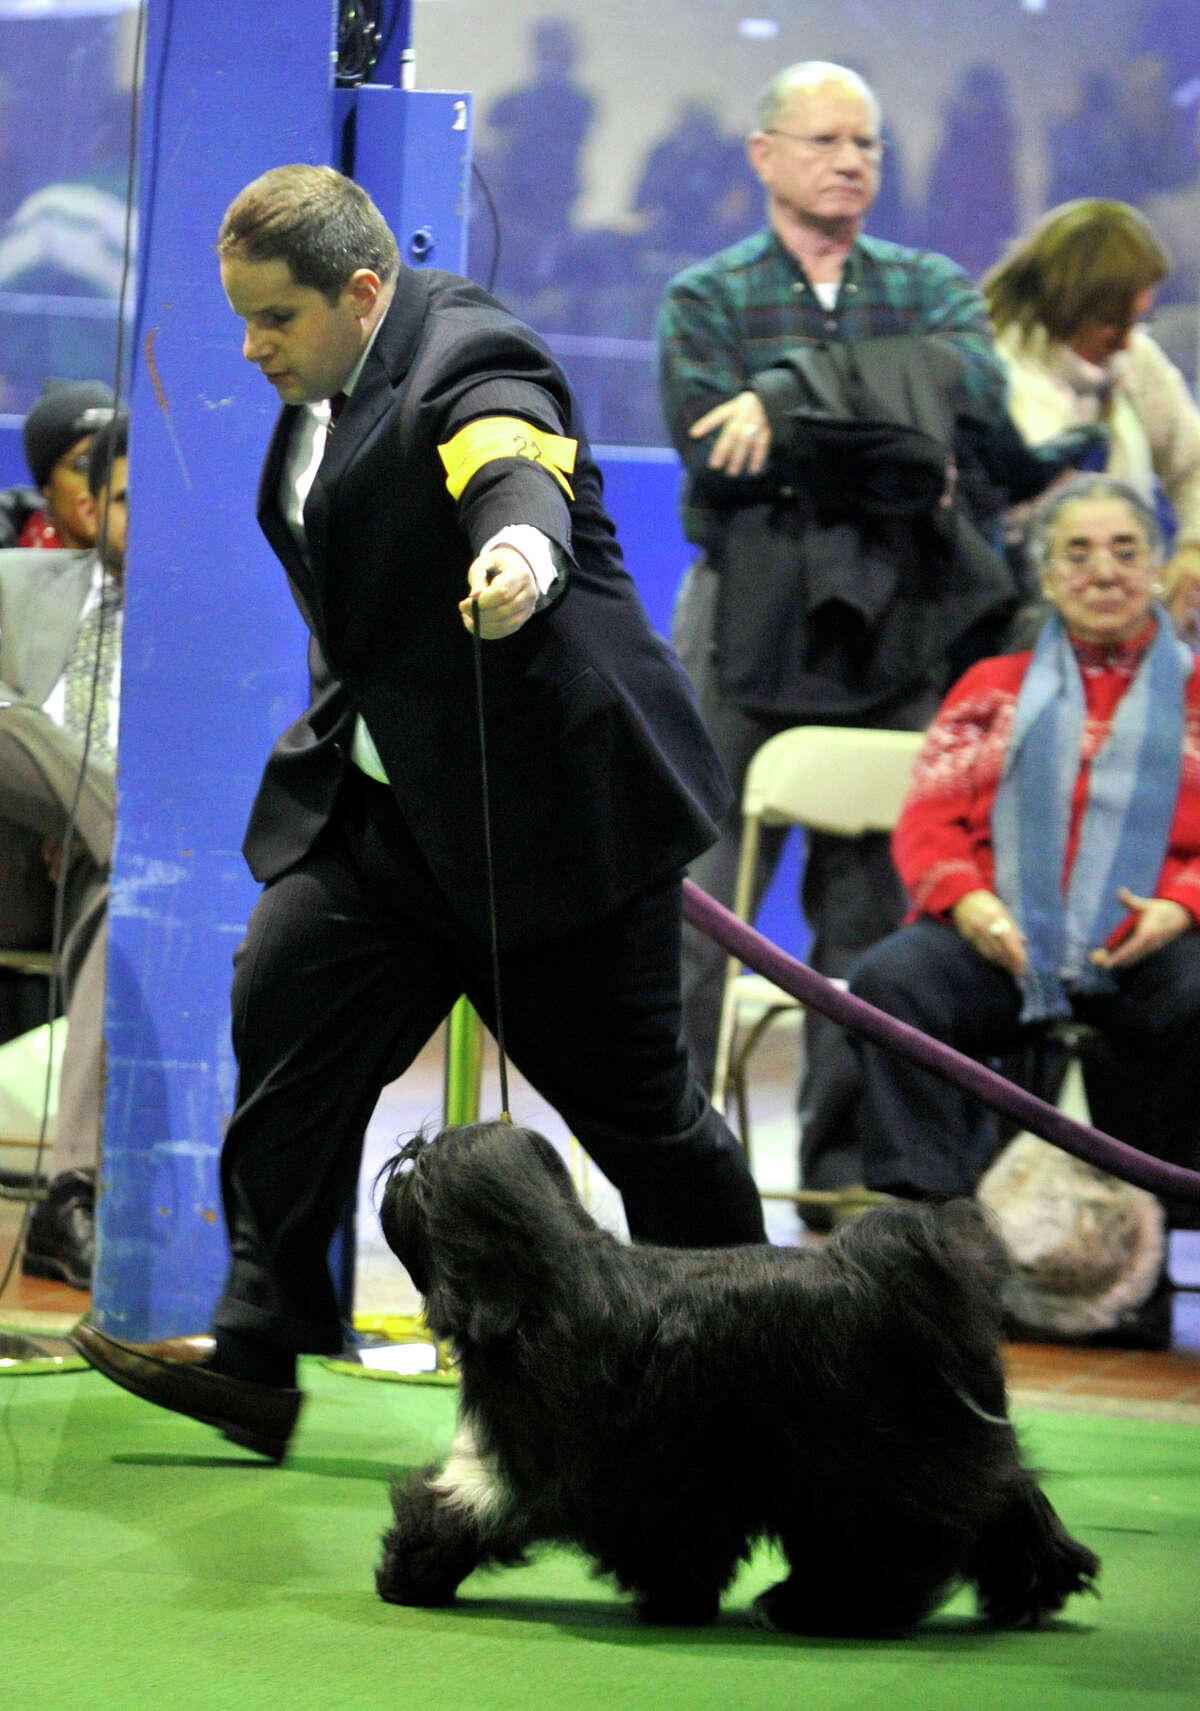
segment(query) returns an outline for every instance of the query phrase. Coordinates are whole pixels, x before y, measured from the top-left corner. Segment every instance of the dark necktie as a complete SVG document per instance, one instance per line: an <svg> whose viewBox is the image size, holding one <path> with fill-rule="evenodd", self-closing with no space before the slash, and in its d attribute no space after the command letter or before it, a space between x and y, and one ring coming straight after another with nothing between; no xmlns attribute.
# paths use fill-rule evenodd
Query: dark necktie
<svg viewBox="0 0 1200 1711"><path fill-rule="evenodd" d="M332 434L344 407L347 401L347 396L345 392L339 391L329 399L330 411L329 420L327 426L327 433Z"/></svg>
<svg viewBox="0 0 1200 1711"><path fill-rule="evenodd" d="M121 604L121 589L106 580L101 595L81 621L65 672L64 725L82 744L88 740L88 722L91 714L90 754L110 765L115 764L110 735L110 709L113 684L120 653L119 619Z"/></svg>

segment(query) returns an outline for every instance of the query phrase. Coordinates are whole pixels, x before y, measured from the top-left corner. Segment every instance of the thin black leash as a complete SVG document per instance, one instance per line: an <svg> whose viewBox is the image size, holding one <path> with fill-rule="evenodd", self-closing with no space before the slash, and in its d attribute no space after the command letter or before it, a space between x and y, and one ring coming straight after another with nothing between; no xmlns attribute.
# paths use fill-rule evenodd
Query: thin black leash
<svg viewBox="0 0 1200 1711"><path fill-rule="evenodd" d="M474 661L481 778L486 881L487 887L496 1039L498 1055L502 1121L512 1122L509 1106L506 1055L503 1024L496 905L486 741L482 663L482 641L479 622L479 599L477 594L472 600L472 620L474 643ZM487 576L489 584L496 573L494 569Z"/></svg>

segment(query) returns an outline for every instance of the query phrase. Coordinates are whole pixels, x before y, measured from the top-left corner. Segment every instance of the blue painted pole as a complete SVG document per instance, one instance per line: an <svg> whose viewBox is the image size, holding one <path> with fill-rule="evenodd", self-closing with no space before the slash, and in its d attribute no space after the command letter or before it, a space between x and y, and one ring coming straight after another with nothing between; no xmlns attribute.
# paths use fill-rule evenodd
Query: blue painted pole
<svg viewBox="0 0 1200 1711"><path fill-rule="evenodd" d="M227 1252L218 1193L216 1158L235 1092L228 1003L232 958L257 891L239 850L264 756L306 700L305 633L278 565L254 523L256 478L276 408L272 397L240 355L240 332L221 291L213 245L223 209L247 180L283 160L329 160L332 128L332 17L328 0L261 0L253 8L224 8L217 29L207 0L164 0L149 7L142 117L139 288L131 401L131 516L122 687L118 823L112 887L107 1015L108 1075L93 1315L104 1328L139 1340L204 1328L224 1274Z"/></svg>

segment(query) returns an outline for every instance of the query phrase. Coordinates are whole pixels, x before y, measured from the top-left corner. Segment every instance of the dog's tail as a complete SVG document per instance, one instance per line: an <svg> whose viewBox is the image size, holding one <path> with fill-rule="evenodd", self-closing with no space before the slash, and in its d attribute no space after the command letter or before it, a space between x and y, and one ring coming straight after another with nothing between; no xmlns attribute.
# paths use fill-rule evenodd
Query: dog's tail
<svg viewBox="0 0 1200 1711"><path fill-rule="evenodd" d="M1100 1559L1067 1531L1058 1515L1029 1472L1024 1472L1009 1504L978 1535L966 1576L975 1585L982 1615L992 1626L1008 1628L1030 1627L1060 1610L1069 1596L1086 1591L1095 1592Z"/></svg>

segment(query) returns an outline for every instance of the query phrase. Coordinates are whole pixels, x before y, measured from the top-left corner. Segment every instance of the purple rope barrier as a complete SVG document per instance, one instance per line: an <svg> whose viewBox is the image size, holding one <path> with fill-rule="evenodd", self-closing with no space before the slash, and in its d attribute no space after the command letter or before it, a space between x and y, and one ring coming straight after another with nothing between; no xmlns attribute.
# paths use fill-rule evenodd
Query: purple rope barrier
<svg viewBox="0 0 1200 1711"><path fill-rule="evenodd" d="M1151 1192L1200 1203L1200 1172L1165 1162L1078 1121L976 1061L847 992L764 937L686 878L683 887L683 917L727 951L805 1004L849 1030L909 1058L1071 1154Z"/></svg>

